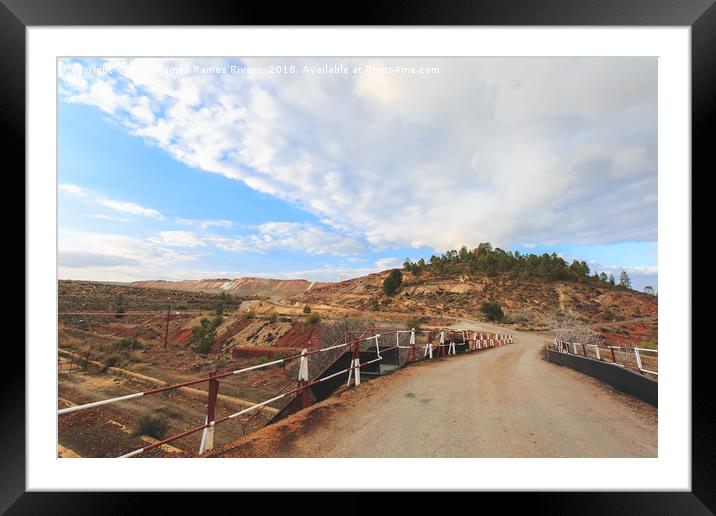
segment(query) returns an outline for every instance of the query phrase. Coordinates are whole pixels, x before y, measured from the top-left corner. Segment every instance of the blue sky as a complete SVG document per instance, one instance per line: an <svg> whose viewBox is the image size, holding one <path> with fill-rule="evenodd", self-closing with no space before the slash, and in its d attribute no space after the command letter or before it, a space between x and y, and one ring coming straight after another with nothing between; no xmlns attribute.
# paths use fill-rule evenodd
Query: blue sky
<svg viewBox="0 0 716 516"><path fill-rule="evenodd" d="M657 284L656 165L656 61L652 59L468 59L370 60L375 71L362 71L368 63L355 59L281 60L298 73L283 75L266 73L275 60L63 60L59 72L59 273L61 278L119 281L254 276L334 281L400 265L405 257L417 258L482 241L523 252L556 252L568 259L586 260L596 270L616 274L626 268L636 288ZM354 70L347 74L322 74L308 66L339 65ZM247 73L225 72L231 64L254 67ZM429 75L418 71L424 64L440 71Z"/></svg>

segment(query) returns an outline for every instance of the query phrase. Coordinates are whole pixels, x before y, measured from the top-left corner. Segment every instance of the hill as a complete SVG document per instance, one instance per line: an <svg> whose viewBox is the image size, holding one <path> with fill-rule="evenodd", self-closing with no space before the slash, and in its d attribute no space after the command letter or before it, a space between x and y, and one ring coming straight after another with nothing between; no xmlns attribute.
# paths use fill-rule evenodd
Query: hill
<svg viewBox="0 0 716 516"><path fill-rule="evenodd" d="M147 288L208 293L215 294L223 292L240 297L264 297L272 299L281 299L302 294L317 286L324 286L328 283L311 282L304 279L288 280L248 277L233 279L211 279L170 281L160 280L138 281L131 283L132 286Z"/></svg>
<svg viewBox="0 0 716 516"><path fill-rule="evenodd" d="M380 317L380 312L404 313L414 317L444 316L483 319L479 308L484 301L496 301L501 304L508 323L517 323L524 327L543 326L550 317L568 314L590 323L657 317L657 297L589 278L582 281L552 280L540 277L524 278L507 273L486 274L480 271L470 271L467 266L454 266L440 271L429 267L419 274L402 270L403 283L393 297L383 293L383 282L391 271L386 271L312 289L296 298L297 302L315 305L325 305L356 310L375 312L374 317Z"/></svg>

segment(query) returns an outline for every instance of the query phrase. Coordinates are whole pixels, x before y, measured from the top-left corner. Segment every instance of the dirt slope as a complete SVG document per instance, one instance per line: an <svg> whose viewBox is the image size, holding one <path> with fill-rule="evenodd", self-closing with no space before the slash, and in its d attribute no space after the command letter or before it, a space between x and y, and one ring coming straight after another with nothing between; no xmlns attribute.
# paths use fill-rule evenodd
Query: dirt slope
<svg viewBox="0 0 716 516"><path fill-rule="evenodd" d="M548 281L538 278L527 280L511 278L505 274L493 278L481 273L449 274L439 275L432 272L425 272L419 276L403 271L403 285L396 295L391 297L385 296L382 291L382 283L389 271L385 271L354 279L316 287L296 298L299 303L330 305L335 307L362 310L379 317L381 312L402 312L410 316L439 316L481 318L479 308L483 301L496 300L501 303L508 319L522 322L527 326L539 326L546 314L571 314L590 322L597 322L657 316L657 297L596 282ZM374 303L379 304L376 312Z"/></svg>

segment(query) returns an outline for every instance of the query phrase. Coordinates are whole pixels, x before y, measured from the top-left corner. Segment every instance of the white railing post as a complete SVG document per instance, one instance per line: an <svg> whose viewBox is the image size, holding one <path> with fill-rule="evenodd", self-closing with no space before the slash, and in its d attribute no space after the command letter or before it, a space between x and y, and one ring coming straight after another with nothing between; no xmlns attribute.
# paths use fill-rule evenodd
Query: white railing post
<svg viewBox="0 0 716 516"><path fill-rule="evenodd" d="M638 348L633 348L635 355L636 360L638 368L640 372L643 371L642 363L639 350Z"/></svg>
<svg viewBox="0 0 716 516"><path fill-rule="evenodd" d="M428 337L429 341L424 349L424 358L429 355L430 360L431 359L433 358L432 337L432 332L431 332Z"/></svg>
<svg viewBox="0 0 716 516"><path fill-rule="evenodd" d="M350 363L348 375L347 386L350 386L350 382L352 377L354 378L354 386L360 385L360 358L353 358Z"/></svg>
<svg viewBox="0 0 716 516"><path fill-rule="evenodd" d="M199 454L203 454L206 450L207 439L208 435L208 427L205 427L203 430L201 439L200 443ZM206 416L205 419L205 424L207 424L208 420L208 416Z"/></svg>
<svg viewBox="0 0 716 516"><path fill-rule="evenodd" d="M298 376L298 382L305 381L307 382L309 380L308 369L308 358L306 355L308 351L307 349L303 349L301 353Z"/></svg>
<svg viewBox="0 0 716 516"><path fill-rule="evenodd" d="M600 360L601 360L599 348L597 345L594 345L596 351L597 359Z"/></svg>

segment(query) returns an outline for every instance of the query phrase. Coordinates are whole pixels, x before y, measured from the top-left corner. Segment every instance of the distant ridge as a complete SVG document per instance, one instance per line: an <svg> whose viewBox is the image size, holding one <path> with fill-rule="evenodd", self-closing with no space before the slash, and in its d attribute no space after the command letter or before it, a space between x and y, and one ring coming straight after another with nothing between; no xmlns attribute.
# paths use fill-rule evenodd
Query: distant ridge
<svg viewBox="0 0 716 516"><path fill-rule="evenodd" d="M136 287L214 293L219 293L223 291L236 296L259 296L277 299L300 295L311 289L331 285L326 282L312 282L301 279L292 279L288 280L251 277L244 277L235 279L223 278L173 281L161 280L136 281L129 284Z"/></svg>

